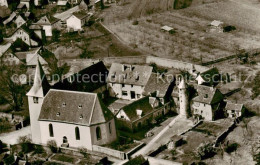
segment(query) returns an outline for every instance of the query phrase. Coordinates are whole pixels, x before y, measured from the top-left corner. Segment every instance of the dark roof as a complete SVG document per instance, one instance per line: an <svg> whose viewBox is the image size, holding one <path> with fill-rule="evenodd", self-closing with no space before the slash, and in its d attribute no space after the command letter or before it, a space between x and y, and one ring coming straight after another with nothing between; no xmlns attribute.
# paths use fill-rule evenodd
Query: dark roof
<svg viewBox="0 0 260 165"><path fill-rule="evenodd" d="M69 123L89 126L93 125L107 122L114 118L113 114L110 111L103 103L101 99L97 94L93 93L81 92L58 90L51 89L46 96L44 100L39 118L40 121L53 121Z"/></svg>
<svg viewBox="0 0 260 165"><path fill-rule="evenodd" d="M175 85L175 81L171 80L172 79L167 78L167 75L161 75L154 73L152 73L149 79L147 84L144 89L144 95L147 95L156 91L158 91L159 96L157 97L162 97L166 96L167 92L171 94Z"/></svg>
<svg viewBox="0 0 260 165"><path fill-rule="evenodd" d="M44 16L40 18L38 22L35 24L42 25L51 25L59 21L60 20L52 16L47 14L47 15ZM46 22L45 20L46 18Z"/></svg>
<svg viewBox="0 0 260 165"><path fill-rule="evenodd" d="M123 107L122 110L124 111L131 121L133 121L139 119L139 117L137 113L137 110L142 110L142 116L145 115L149 114L150 113L154 111L152 110L155 110L151 105L149 101L149 97L150 97L152 96L147 96L145 97L144 97L136 101L134 101L134 102ZM156 97L155 99L157 99ZM160 105L161 107L161 104Z"/></svg>
<svg viewBox="0 0 260 165"><path fill-rule="evenodd" d="M137 85L142 86L146 86L149 79L151 75L152 71L152 67L148 66L134 65L123 64L113 63L109 71L109 76L108 74L107 82L113 83L126 84Z"/></svg>
<svg viewBox="0 0 260 165"><path fill-rule="evenodd" d="M242 111L244 105L242 104L238 104L230 102L227 102L225 109L227 110L231 110Z"/></svg>
<svg viewBox="0 0 260 165"><path fill-rule="evenodd" d="M212 68L204 72L200 73L200 75L205 82L206 83L212 85L216 84L217 82L218 84L219 78L219 72L217 68L215 67Z"/></svg>
<svg viewBox="0 0 260 165"><path fill-rule="evenodd" d="M211 105L217 103L221 102L223 99L224 98L221 92L217 89L213 87L203 86L204 85L199 85L198 84L197 89L198 96L197 96L191 100L202 103L211 104Z"/></svg>
<svg viewBox="0 0 260 165"><path fill-rule="evenodd" d="M54 84L53 88L56 89L70 90L73 91L92 92L101 87L105 85L106 85L106 79L108 72L108 71L103 62L101 61L88 67L72 75L68 78L66 78L59 82L55 84ZM70 82L69 79L73 80L75 81Z"/></svg>

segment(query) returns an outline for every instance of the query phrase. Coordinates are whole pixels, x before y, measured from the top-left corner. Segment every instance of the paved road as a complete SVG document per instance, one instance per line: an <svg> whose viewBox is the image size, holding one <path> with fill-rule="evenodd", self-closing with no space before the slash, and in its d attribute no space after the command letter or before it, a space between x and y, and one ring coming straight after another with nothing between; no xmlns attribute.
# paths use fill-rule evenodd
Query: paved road
<svg viewBox="0 0 260 165"><path fill-rule="evenodd" d="M185 131L193 126L193 123L189 120L183 118L179 116L178 116L172 120L170 124L167 126L158 134L145 146L140 150L131 156L134 157L138 155L146 155L155 150L162 145L167 144L172 136L182 133L184 131Z"/></svg>
<svg viewBox="0 0 260 165"><path fill-rule="evenodd" d="M0 140L7 144L15 144L17 143L17 139L21 136L25 136L27 135L31 136L31 128L32 127L28 126L26 127L25 127L19 130L8 133L2 134L0 134Z"/></svg>

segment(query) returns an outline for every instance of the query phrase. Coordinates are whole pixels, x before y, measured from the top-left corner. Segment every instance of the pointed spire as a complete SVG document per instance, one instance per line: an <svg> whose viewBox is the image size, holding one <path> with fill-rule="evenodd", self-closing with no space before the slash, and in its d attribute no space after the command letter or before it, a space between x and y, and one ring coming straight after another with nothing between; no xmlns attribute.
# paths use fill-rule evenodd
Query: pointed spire
<svg viewBox="0 0 260 165"><path fill-rule="evenodd" d="M28 93L27 92L27 96L40 97L44 97L46 95L50 88L50 86L48 82L45 74L39 60L39 57L37 57L37 63L38 61L35 72L34 83L32 87Z"/></svg>
<svg viewBox="0 0 260 165"><path fill-rule="evenodd" d="M187 85L184 78L183 78L180 83L178 87L180 89L186 89L187 87Z"/></svg>

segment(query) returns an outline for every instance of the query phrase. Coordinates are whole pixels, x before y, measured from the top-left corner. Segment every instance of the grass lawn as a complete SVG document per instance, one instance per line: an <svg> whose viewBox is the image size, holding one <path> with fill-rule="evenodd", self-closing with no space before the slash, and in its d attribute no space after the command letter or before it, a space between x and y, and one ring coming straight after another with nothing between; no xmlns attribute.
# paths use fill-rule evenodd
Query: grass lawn
<svg viewBox="0 0 260 165"><path fill-rule="evenodd" d="M72 156L63 154L57 154L51 158L54 160L63 162L72 163L74 164L78 159Z"/></svg>
<svg viewBox="0 0 260 165"><path fill-rule="evenodd" d="M4 119L6 118L0 118L0 135L2 133L6 133L11 131L12 129L12 124L8 121Z"/></svg>

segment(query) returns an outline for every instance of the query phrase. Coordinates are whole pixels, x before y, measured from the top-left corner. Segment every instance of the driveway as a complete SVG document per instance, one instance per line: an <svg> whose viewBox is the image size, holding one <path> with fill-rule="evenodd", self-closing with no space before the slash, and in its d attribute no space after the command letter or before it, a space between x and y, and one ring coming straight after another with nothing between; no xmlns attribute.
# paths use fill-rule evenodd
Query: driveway
<svg viewBox="0 0 260 165"><path fill-rule="evenodd" d="M0 140L5 143L9 145L17 144L17 141L20 136L27 136L27 135L31 136L31 128L32 127L29 126L25 127L19 130L8 133L0 134Z"/></svg>

